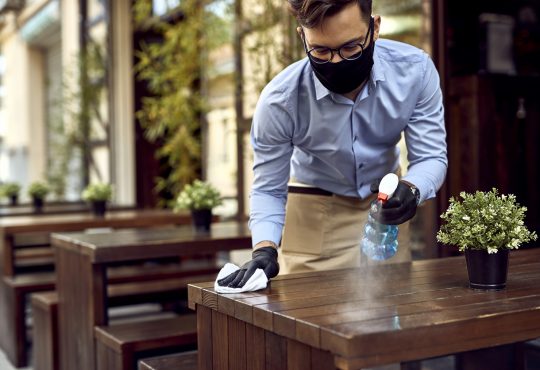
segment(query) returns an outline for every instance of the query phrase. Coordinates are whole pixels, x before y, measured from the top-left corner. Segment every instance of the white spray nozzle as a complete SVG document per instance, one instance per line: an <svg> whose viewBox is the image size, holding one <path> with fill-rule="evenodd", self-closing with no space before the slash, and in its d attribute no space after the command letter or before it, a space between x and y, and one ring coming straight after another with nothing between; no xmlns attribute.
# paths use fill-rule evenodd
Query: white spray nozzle
<svg viewBox="0 0 540 370"><path fill-rule="evenodd" d="M380 182L379 187L378 200L385 202L392 196L396 189L399 183L399 179L397 175L393 173L388 173L390 174L385 175Z"/></svg>

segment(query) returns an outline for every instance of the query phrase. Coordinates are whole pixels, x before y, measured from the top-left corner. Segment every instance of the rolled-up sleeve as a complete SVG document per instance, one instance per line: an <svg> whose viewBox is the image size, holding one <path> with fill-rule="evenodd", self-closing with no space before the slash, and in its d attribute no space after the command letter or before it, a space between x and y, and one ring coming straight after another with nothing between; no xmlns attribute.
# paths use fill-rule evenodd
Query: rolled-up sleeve
<svg viewBox="0 0 540 370"><path fill-rule="evenodd" d="M293 133L293 119L288 106L289 99L282 92L273 91L268 94L265 89L261 95L254 114L251 132L251 140L254 156L254 163L253 167L254 177L250 198L250 216L249 225L252 235L252 245L264 240L269 240L279 245L285 217L285 208L287 197L287 185L290 174L290 162L293 151L292 139Z"/></svg>
<svg viewBox="0 0 540 370"><path fill-rule="evenodd" d="M408 171L404 179L416 185L420 192L422 201L435 197L436 193L442 185L447 172L447 151L443 104L438 72L430 58L426 54L426 61L424 65L424 71L417 102L414 111L404 132L407 147L409 166Z"/></svg>

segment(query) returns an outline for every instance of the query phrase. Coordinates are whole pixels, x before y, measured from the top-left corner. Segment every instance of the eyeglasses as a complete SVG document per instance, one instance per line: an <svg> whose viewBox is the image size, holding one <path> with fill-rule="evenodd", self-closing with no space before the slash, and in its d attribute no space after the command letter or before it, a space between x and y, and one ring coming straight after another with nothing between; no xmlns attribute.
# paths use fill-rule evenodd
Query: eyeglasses
<svg viewBox="0 0 540 370"><path fill-rule="evenodd" d="M342 59L349 60L355 60L361 57L365 47L365 45L373 28L373 18L371 18L370 23L364 42L355 41L347 43L337 48L332 48L320 46L307 50L307 45L305 40L305 36L302 29L302 37L304 45L304 49L312 61L318 64L324 64L332 61L332 60L336 52Z"/></svg>

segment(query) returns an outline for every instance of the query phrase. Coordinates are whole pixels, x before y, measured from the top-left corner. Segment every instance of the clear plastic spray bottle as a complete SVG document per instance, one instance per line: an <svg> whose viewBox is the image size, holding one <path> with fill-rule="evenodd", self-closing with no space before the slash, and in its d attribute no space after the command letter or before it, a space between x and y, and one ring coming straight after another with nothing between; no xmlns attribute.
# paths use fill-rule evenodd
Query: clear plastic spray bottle
<svg viewBox="0 0 540 370"><path fill-rule="evenodd" d="M368 216L368 220L364 228L364 235L361 241L361 247L362 253L371 259L380 261L388 259L396 254L398 246L398 225L388 225L382 224L376 221L373 215L379 212L383 204L392 196L398 185L399 179L397 175L393 173L389 173L383 177L379 185L379 192L376 200L372 202Z"/></svg>

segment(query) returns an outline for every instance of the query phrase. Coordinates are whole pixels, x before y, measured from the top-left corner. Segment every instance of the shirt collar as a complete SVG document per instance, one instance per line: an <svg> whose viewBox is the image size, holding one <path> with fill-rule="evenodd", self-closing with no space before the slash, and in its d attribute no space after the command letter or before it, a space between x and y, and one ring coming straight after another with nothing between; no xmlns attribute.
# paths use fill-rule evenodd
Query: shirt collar
<svg viewBox="0 0 540 370"><path fill-rule="evenodd" d="M385 79L384 67L381 62L379 56L378 49L379 48L375 47L374 54L374 62L370 76L370 80L368 83L375 86L377 81L384 81ZM326 96L333 93L326 88L319 80L315 74L315 73L312 69L311 75L314 83L316 96L316 100L320 100ZM374 45L377 46L377 44Z"/></svg>

